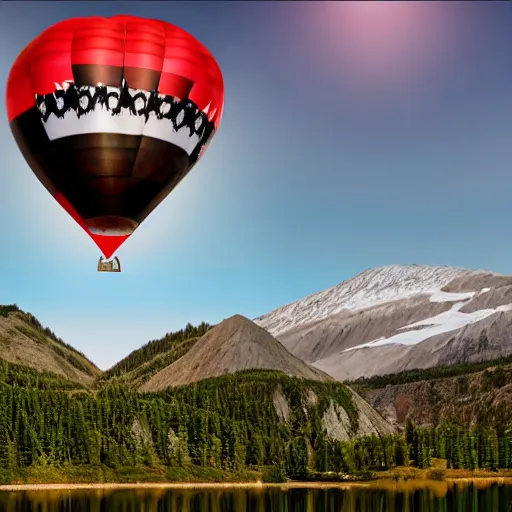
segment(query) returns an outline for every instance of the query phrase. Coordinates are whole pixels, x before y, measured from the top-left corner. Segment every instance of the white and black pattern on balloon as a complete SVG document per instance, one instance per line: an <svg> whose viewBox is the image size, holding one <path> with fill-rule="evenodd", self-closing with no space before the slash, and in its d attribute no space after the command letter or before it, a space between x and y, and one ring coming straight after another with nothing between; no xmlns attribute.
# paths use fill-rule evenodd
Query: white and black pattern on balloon
<svg viewBox="0 0 512 512"><path fill-rule="evenodd" d="M68 83L65 89L59 88L52 93L44 95L36 95L35 101L50 141L64 137L88 133L115 133L153 137L179 145L188 153L192 161L198 160L201 150L214 134L214 125L208 118L207 112L202 112L194 102L160 94L156 91L147 91L130 89L124 80L121 88L102 85L77 87L74 83Z"/></svg>

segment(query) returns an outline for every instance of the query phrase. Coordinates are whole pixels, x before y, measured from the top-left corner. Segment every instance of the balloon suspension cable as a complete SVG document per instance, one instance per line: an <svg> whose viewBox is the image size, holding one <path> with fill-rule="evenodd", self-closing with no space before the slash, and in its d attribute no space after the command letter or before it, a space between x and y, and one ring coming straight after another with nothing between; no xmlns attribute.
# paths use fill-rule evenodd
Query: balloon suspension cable
<svg viewBox="0 0 512 512"><path fill-rule="evenodd" d="M114 257L113 259L109 260L104 260L103 256L100 256L97 267L98 272L121 272L121 267L120 262L118 257Z"/></svg>

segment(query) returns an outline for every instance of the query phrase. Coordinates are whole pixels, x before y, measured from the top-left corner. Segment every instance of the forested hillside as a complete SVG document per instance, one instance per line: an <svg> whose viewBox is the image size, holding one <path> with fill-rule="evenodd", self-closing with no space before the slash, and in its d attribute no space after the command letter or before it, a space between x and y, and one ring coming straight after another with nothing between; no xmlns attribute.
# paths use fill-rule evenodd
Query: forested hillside
<svg viewBox="0 0 512 512"><path fill-rule="evenodd" d="M188 323L184 329L168 333L160 339L151 341L131 353L105 372L99 378L100 382L104 382L115 377L121 382L131 387L138 388L156 373L169 365L187 353L196 341L212 327L208 323L203 322L197 326Z"/></svg>
<svg viewBox="0 0 512 512"><path fill-rule="evenodd" d="M23 476L24 468L83 466L116 470L135 467L158 468L164 479L194 466L233 473L260 468L265 479L280 480L286 477L306 478L316 472L330 471L355 474L385 469L410 462L420 468L428 467L433 457L446 458L450 468L510 468L512 464L512 429L472 428L444 424L431 429L417 428L411 423L405 435L373 435L350 439L339 435L339 425L333 421L332 412L337 404L347 415L347 433L358 431L360 419L351 393L341 383L310 381L292 378L277 372L243 372L151 394L134 393L113 383L95 392L59 390L55 382L44 389L27 368L4 367L3 374L9 374L10 384L4 383L0 399L0 474L4 483Z"/></svg>
<svg viewBox="0 0 512 512"><path fill-rule="evenodd" d="M26 366L13 364L0 359L0 386L2 390L8 390L12 387L17 388L23 388L41 390L82 390L83 386L79 383L68 379L60 375L49 372L40 372L32 368Z"/></svg>
<svg viewBox="0 0 512 512"><path fill-rule="evenodd" d="M397 451L407 456L403 438L395 436L372 436L352 440L360 427L358 408L346 387L340 383L309 381L292 378L278 372L244 372L152 394L134 393L113 383L95 392L71 393L54 389L36 389L26 378L27 388L4 384L4 391L0 395L0 466L13 473L21 467L44 464L59 466L67 463L114 467L143 465L169 467L185 467L189 464L234 471L253 466L277 465L284 474L301 474L310 469L322 469L339 466L352 471L392 465ZM347 415L346 435L340 437L340 425L330 417L338 406ZM367 445L372 447L370 456L363 447Z"/></svg>

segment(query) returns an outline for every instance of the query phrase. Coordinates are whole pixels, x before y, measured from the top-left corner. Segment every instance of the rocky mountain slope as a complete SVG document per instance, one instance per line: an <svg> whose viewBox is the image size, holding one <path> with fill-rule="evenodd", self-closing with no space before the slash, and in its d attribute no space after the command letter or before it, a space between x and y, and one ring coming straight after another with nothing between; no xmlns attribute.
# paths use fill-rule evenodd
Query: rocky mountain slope
<svg viewBox="0 0 512 512"><path fill-rule="evenodd" d="M512 364L506 363L493 366L475 372L470 365L463 366L459 374L448 377L437 377L436 373L430 374L429 370L390 376L389 383L386 383L386 377L366 380L353 384L360 394L395 427L403 427L410 418L418 425L425 426L436 425L444 421L452 421L469 425L491 425L498 429L506 429L512 420Z"/></svg>
<svg viewBox="0 0 512 512"><path fill-rule="evenodd" d="M35 317L20 310L15 306L0 306L0 358L6 362L28 367L38 371L57 375L86 386L90 386L102 372L96 366L83 355L62 341L51 331L42 327Z"/></svg>
<svg viewBox="0 0 512 512"><path fill-rule="evenodd" d="M159 391L174 386L192 383L207 378L216 377L239 371L253 369L278 370L291 376L315 380L331 380L332 378L319 370L313 368L291 354L274 338L266 331L248 319L240 315L235 315L223 321L203 335L190 349L187 353L152 377L140 387L140 391Z"/></svg>
<svg viewBox="0 0 512 512"><path fill-rule="evenodd" d="M290 352L340 380L395 372L413 368L426 368L438 365L498 358L512 353L512 277L491 272L469 270L451 267L433 267L413 265L384 267L367 271L330 289L317 293L258 318L254 321L278 338Z"/></svg>

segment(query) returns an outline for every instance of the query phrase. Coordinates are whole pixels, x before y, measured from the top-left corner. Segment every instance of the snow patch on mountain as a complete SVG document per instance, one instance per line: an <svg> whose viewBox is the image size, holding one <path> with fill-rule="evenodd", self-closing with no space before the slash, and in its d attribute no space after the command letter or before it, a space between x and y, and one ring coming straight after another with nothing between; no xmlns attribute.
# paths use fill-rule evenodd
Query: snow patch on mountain
<svg viewBox="0 0 512 512"><path fill-rule="evenodd" d="M494 309L484 309L469 313L463 313L459 311L466 303L465 300L454 304L450 310L429 318L407 325L398 329L401 331L405 329L416 329L405 332L402 332L387 338L382 338L344 350L343 352L365 348L372 348L384 345L394 344L409 345L415 345L434 336L457 330L495 314L512 310L512 304L502 305Z"/></svg>
<svg viewBox="0 0 512 512"><path fill-rule="evenodd" d="M297 301L279 308L254 320L259 325L275 336L285 332L299 325L310 323L347 310L355 310L364 309L393 301L404 299L418 295L430 295L432 301L455 301L472 297L476 292L460 294L441 292L441 289L454 279L475 272L470 270L453 267L444 267L413 265L406 266L392 265L366 271L329 289L315 293Z"/></svg>
<svg viewBox="0 0 512 512"><path fill-rule="evenodd" d="M463 301L472 298L478 292L457 293L437 291L429 298L430 302L456 302L461 300Z"/></svg>

